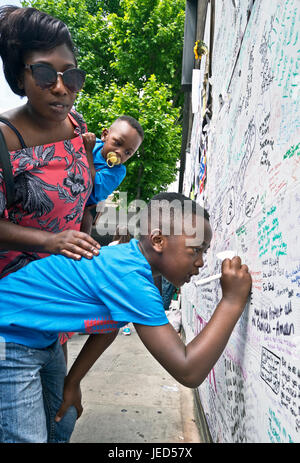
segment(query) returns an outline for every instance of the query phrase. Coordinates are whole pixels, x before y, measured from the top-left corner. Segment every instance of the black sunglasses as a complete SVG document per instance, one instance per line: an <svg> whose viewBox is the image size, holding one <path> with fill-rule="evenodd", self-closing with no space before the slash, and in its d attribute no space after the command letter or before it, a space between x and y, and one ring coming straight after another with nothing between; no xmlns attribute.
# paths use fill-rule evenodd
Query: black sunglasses
<svg viewBox="0 0 300 463"><path fill-rule="evenodd" d="M76 68L69 69L64 72L58 72L51 66L47 64L43 63L37 63L32 65L26 64L24 69L30 69L33 77L36 83L40 88L45 89L51 88L57 81L58 75L61 75L64 85L72 92L78 92L83 87L86 73L80 69Z"/></svg>

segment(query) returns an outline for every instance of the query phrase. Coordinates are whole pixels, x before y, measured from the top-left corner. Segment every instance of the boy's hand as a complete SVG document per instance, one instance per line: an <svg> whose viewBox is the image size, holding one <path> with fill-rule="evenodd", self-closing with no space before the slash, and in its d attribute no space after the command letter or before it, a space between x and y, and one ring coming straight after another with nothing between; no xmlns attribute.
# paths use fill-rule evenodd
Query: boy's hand
<svg viewBox="0 0 300 463"><path fill-rule="evenodd" d="M68 378L65 379L63 397L63 401L55 417L55 421L58 422L63 418L69 407L73 405L77 411L77 419L82 415L83 409L81 402L81 393L80 384L71 384L68 382Z"/></svg>
<svg viewBox="0 0 300 463"><path fill-rule="evenodd" d="M72 230L66 230L56 234L51 234L50 238L47 239L46 252L49 252L51 254L61 254L69 258L77 260L81 259L81 257L85 257L91 259L94 255L98 255L100 247L99 243L86 233L78 231Z"/></svg>
<svg viewBox="0 0 300 463"><path fill-rule="evenodd" d="M232 259L225 259L222 263L222 276L220 281L222 289L223 295L223 299L233 305L238 305L243 309L246 303L250 290L251 290L252 280L250 273L249 274L247 265L242 265L240 257L237 256Z"/></svg>

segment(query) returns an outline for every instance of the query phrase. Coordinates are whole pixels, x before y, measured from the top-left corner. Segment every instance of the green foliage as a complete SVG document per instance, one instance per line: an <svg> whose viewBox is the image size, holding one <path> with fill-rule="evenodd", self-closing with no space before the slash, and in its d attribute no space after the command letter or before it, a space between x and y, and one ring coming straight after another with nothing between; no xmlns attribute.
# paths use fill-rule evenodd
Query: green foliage
<svg viewBox="0 0 300 463"><path fill-rule="evenodd" d="M139 82L148 79L150 75L155 74L158 80L171 85L174 95L178 93L180 89L181 68L182 64L183 36L185 12L185 0L133 0L123 0L121 3L124 10L124 15L119 16L115 14L111 14L109 27L112 46L115 58L112 67L118 70L118 74L123 81L128 81L128 75L132 76L130 80L139 86Z"/></svg>
<svg viewBox="0 0 300 463"><path fill-rule="evenodd" d="M68 26L78 51L78 65L88 73L83 91L77 97L76 106L86 119L89 130L100 136L102 128L109 126L114 119L123 114L131 115L140 121L145 133L145 138L137 154L126 164L127 175L119 189L128 192L128 201L138 198L147 200L156 193L165 189L176 177L176 164L180 154L181 138L181 130L180 119L182 95L180 89L185 7L185 0L106 0L24 0L22 6L33 6L63 20Z"/></svg>
<svg viewBox="0 0 300 463"><path fill-rule="evenodd" d="M99 9L103 10L104 14L114 13L118 13L122 11L122 10L120 6L120 0L87 0L85 1L87 8L88 12L93 15L96 15Z"/></svg>

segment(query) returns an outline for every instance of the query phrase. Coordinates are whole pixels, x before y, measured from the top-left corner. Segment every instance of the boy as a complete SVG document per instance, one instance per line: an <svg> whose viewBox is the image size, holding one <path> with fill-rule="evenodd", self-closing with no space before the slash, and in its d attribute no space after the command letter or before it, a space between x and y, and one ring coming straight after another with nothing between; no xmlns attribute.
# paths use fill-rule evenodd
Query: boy
<svg viewBox="0 0 300 463"><path fill-rule="evenodd" d="M105 200L120 184L123 180L126 174L125 162L132 157L142 143L144 136L143 129L136 119L130 116L121 116L112 123L109 129L103 129L100 140L92 133L88 132L82 135L90 168L93 182L93 190L87 202L82 222L81 230L89 234L91 233L92 222L93 218L90 209L99 202ZM120 161L120 164L110 167L107 163L107 155L111 152L115 152Z"/></svg>
<svg viewBox="0 0 300 463"><path fill-rule="evenodd" d="M48 415L48 441L68 441L75 423L74 406L79 417L82 411L80 388L80 381L97 359L116 337L118 329L132 321L140 338L150 352L175 379L187 387L195 388L204 380L224 349L230 335L244 308L251 286L251 278L247 266L242 265L239 257L223 260L221 284L223 296L206 327L186 347L168 322L160 294L152 279L160 273L177 288L183 285L203 267L203 256L210 244L212 233L206 212L193 201L178 193L162 193L153 197L140 216L141 236L139 241L133 239L128 243L102 248L99 255L90 260L73 261L62 256L51 256L29 264L19 271L0 281L0 290L5 301L0 312L0 335L6 344L5 356L0 365L0 395L4 403L0 406L0 415L2 422L2 440L8 442L47 442L46 421L42 413L46 406L41 397L41 392L47 397ZM57 350L57 334L60 330L80 332L84 329L91 334L98 333L104 334L89 337L66 378L63 392L64 374L58 375L64 364ZM37 399L29 398L31 406L24 411L24 393L26 382L35 383ZM35 423L44 419L38 425L39 434L23 436L24 419ZM20 358L10 358L10 343L14 343L13 350L19 345ZM49 369L55 372L55 382L60 381L59 387L49 380ZM18 413L13 423L20 423L19 428L7 425L12 422L11 415ZM18 379L21 375L23 386L18 389ZM45 356L49 350L49 357L40 360L41 352ZM8 371L10 380L7 386Z"/></svg>

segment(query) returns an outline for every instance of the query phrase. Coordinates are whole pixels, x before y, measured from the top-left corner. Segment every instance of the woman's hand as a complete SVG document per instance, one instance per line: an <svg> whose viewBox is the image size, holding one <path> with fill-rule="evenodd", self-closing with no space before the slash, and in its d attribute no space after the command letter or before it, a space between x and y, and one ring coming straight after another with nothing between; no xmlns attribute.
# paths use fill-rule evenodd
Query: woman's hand
<svg viewBox="0 0 300 463"><path fill-rule="evenodd" d="M83 409L81 402L82 395L81 393L80 384L69 383L67 377L65 380L63 395L63 401L55 417L55 421L58 422L62 419L65 414L70 406L74 406L77 411L77 419L82 415Z"/></svg>
<svg viewBox="0 0 300 463"><path fill-rule="evenodd" d="M60 254L73 259L78 260L84 257L91 259L94 255L98 255L100 247L99 243L86 233L74 230L66 230L56 234L31 227L26 227L15 224L5 219L0 219L0 249L5 250L10 250L35 252L51 254Z"/></svg>
<svg viewBox="0 0 300 463"><path fill-rule="evenodd" d="M47 251L51 254L60 254L72 259L79 260L83 257L90 259L95 255L98 255L100 247L99 243L86 233L78 231L72 230L65 230L65 231L55 234L50 235L47 241Z"/></svg>

